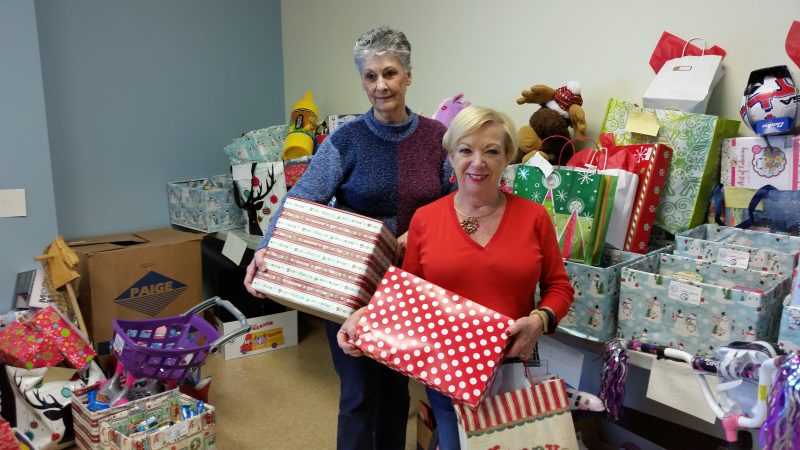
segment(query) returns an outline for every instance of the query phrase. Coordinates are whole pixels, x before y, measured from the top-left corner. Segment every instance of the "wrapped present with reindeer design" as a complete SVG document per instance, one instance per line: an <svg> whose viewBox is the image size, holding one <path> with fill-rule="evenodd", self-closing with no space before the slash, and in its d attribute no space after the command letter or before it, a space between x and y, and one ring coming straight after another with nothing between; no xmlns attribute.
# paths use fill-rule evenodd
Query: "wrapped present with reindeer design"
<svg viewBox="0 0 800 450"><path fill-rule="evenodd" d="M790 288L790 279L786 276L722 265L669 254L652 254L622 269L618 323L620 337L677 348L704 357L713 354L714 348L736 340L747 341L764 340L773 342L777 339L782 300Z"/></svg>

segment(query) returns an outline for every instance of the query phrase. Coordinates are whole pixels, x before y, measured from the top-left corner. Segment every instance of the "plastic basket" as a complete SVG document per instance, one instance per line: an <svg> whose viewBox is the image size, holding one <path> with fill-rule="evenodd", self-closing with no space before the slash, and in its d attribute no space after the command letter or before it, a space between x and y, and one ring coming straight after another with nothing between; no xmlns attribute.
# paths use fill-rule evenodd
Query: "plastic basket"
<svg viewBox="0 0 800 450"><path fill-rule="evenodd" d="M248 332L250 328L243 314L227 301L215 297L200 304L180 316L166 318L143 320L112 320L114 332L113 348L118 360L133 376L169 380L180 380L189 376L194 369L202 365L207 355L218 351L219 346L232 339ZM196 313L214 305L220 305L229 310L240 322L241 328L221 337L214 327Z"/></svg>

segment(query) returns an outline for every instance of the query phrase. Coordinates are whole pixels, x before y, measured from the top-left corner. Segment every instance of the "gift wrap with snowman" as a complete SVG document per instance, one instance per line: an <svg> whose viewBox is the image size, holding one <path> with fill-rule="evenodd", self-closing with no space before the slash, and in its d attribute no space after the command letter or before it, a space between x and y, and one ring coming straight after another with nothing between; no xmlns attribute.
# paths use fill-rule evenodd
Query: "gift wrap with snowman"
<svg viewBox="0 0 800 450"><path fill-rule="evenodd" d="M739 268L668 254L653 254L622 269L618 323L621 337L680 349L702 357L712 356L715 348L726 345L733 341L753 341L757 340L776 341L783 299L790 289L790 278L782 275Z"/></svg>
<svg viewBox="0 0 800 450"><path fill-rule="evenodd" d="M789 352L794 352L800 354L800 277L796 277L794 281L791 294L786 297L782 313L778 341L779 348Z"/></svg>
<svg viewBox="0 0 800 450"><path fill-rule="evenodd" d="M772 273L789 277L795 268L800 250L800 237L754 230L746 230L733 227L706 224L675 235L675 254L741 268Z"/></svg>
<svg viewBox="0 0 800 450"><path fill-rule="evenodd" d="M566 315L559 324L559 329L570 334L586 339L603 342L615 336L617 329L617 318L619 299L619 289L621 269L642 258L643 255L608 248L604 250L600 266L593 266L569 261L565 262L567 274L575 292L575 299Z"/></svg>

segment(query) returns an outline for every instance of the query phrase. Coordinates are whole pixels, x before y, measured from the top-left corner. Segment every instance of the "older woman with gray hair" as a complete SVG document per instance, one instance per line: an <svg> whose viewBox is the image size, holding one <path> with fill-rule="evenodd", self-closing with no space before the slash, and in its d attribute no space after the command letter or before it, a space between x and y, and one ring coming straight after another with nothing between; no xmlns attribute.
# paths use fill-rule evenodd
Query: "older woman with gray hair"
<svg viewBox="0 0 800 450"><path fill-rule="evenodd" d="M328 204L335 196L336 207L381 220L398 238L398 261L405 250L406 235L410 221L416 209L446 195L456 187L449 180L452 173L442 141L446 128L439 122L418 115L406 106L405 93L412 80L410 43L402 32L385 26L367 31L358 38L354 47L355 64L364 90L372 108L358 118L343 125L328 137L319 148L307 170L287 196ZM336 323L324 321L335 368L340 380L340 397L337 442L337 449L374 449L387 450L404 448L409 404L408 378L368 358L360 358L350 351L349 334ZM265 249L274 230L274 222L268 229L248 267L244 283L251 295L262 298L251 286L256 270L262 270Z"/></svg>

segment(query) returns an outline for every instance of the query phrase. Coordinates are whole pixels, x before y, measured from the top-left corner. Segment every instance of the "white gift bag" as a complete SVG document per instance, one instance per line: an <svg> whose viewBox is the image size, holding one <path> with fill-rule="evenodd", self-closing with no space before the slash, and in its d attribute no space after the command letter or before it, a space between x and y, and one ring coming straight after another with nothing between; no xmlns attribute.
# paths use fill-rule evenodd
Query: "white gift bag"
<svg viewBox="0 0 800 450"><path fill-rule="evenodd" d="M667 61L657 74L643 95L643 104L644 108L671 109L694 113L704 114L711 94L724 74L724 70L722 66L722 55L702 55L700 56L683 56Z"/></svg>

